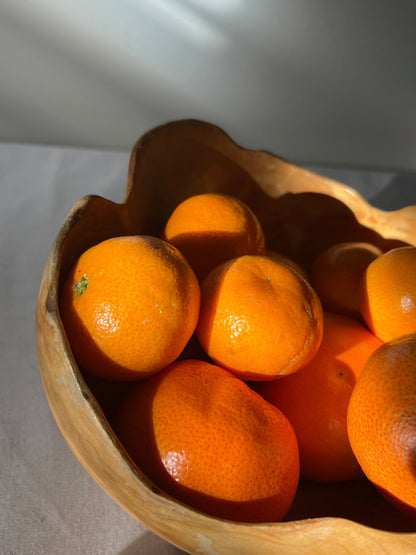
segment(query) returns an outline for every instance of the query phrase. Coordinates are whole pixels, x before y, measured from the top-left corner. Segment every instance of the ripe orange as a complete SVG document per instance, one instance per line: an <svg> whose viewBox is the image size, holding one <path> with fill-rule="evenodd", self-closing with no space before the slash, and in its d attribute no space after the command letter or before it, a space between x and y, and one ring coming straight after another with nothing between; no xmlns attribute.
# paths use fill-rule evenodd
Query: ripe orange
<svg viewBox="0 0 416 555"><path fill-rule="evenodd" d="M193 272L181 253L174 247L160 239L144 236L114 237L92 247L81 255L63 286L60 307L63 322L74 356L83 368L101 377L116 380L131 380L140 379L161 370L179 356L193 333L198 319L200 296L199 284Z"/></svg>
<svg viewBox="0 0 416 555"><path fill-rule="evenodd" d="M177 206L169 218L164 229L163 238L175 246L184 254L200 281L216 266L229 259L246 254L263 254L265 250L265 241L263 229L256 216L248 206L238 199L221 194L209 193L204 193L187 198Z"/></svg>
<svg viewBox="0 0 416 555"><path fill-rule="evenodd" d="M381 249L374 244L363 242L344 242L337 243L326 249L314 260L311 270L311 283L320 298L324 309L334 312L358 318L361 317L359 306L358 290L361 277L364 271L372 261L382 254Z"/></svg>
<svg viewBox="0 0 416 555"><path fill-rule="evenodd" d="M404 510L416 511L416 334L409 334L385 343L372 354L361 373L351 397L348 412L348 432L352 448L365 474L386 496L392 502Z"/></svg>
<svg viewBox="0 0 416 555"><path fill-rule="evenodd" d="M200 316L196 330L197 337L204 351L218 364L230 370L243 379L258 380L273 379L293 372L309 361L315 354L321 341L323 321L321 304L316 294L306 279L285 264L266 256L247 255L230 260L215 268L202 283Z"/></svg>
<svg viewBox="0 0 416 555"><path fill-rule="evenodd" d="M116 422L119 438L132 458L147 477L169 495L201 511L221 518L250 522L279 521L286 513L294 499L299 477L299 461L296 437L290 424L280 411L265 401L243 382L225 369L207 362L189 359L175 362L155 376L136 385L123 401Z"/></svg>
<svg viewBox="0 0 416 555"><path fill-rule="evenodd" d="M265 255L269 256L269 257L273 258L279 262L287 265L295 271L302 275L305 279L309 280L309 277L306 271L296 262L292 259L278 252L270 250L266 250Z"/></svg>
<svg viewBox="0 0 416 555"><path fill-rule="evenodd" d="M416 333L416 247L406 246L390 250L372 262L365 271L361 280L359 289L361 314L370 329L381 339L385 341L410 333Z"/></svg>
<svg viewBox="0 0 416 555"><path fill-rule="evenodd" d="M287 416L295 431L299 446L301 473L304 477L318 481L344 481L362 476L362 471L350 447L347 431L347 409L349 400L357 379L365 363L372 352L382 344L365 326L356 320L346 316L324 312L324 330L321 345L315 357L304 367L292 375L270 382L260 383L254 387L265 399L277 407Z"/></svg>

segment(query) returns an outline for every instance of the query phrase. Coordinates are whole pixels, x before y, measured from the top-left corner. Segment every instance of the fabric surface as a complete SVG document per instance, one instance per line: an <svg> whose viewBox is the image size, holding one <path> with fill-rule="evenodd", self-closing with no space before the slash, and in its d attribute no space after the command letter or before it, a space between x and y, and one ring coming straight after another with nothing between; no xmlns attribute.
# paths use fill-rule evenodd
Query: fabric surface
<svg viewBox="0 0 416 555"><path fill-rule="evenodd" d="M72 453L61 435L50 411L40 378L35 341L35 307L41 275L50 247L64 219L76 200L85 194L96 193L120 203L124 195L129 154L124 152L107 152L22 145L0 144L0 403L0 553L7 555L108 554L131 555L136 553L173 555L183 552L150 532L121 509L93 480ZM387 209L416 203L416 176L325 168L313 168L353 186L374 205Z"/></svg>

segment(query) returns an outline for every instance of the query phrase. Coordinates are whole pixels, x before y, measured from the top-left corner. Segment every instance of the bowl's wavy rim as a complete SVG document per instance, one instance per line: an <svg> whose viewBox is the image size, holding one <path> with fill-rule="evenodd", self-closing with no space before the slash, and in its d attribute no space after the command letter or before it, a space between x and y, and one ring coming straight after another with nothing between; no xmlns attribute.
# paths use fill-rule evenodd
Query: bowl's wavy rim
<svg viewBox="0 0 416 555"><path fill-rule="evenodd" d="M416 233L416 205L411 205L390 211L381 209L374 206L361 194L351 186L320 174L288 160L267 150L250 149L239 144L223 129L217 125L201 120L189 118L190 119L174 120L154 127L146 132L137 140L133 146L130 157L127 184L124 197L121 204L128 203L132 195L134 187L134 177L136 166L140 157L140 152L149 141L160 132L190 127L193 133L196 129L199 135L191 138L197 142L205 143L205 136L210 138L215 135L215 140L219 145L214 147L220 150L226 150L231 159L239 158L239 163L243 159L244 168L250 175L255 176L255 170L249 163L251 158L257 159L256 166L263 163L272 164L268 178L261 184L255 179L260 188L272 197L280 196L288 192L313 192L329 194L342 202L354 212L358 222L364 226L369 226L377 232L386 227L394 229L394 237L385 236L386 239L393 238L406 241L409 231L408 227L409 221L413 224L412 229ZM276 187L277 176L280 186ZM306 189L304 183L309 184Z"/></svg>
<svg viewBox="0 0 416 555"><path fill-rule="evenodd" d="M119 209L129 203L134 187L133 174L143 143L165 125L172 126L192 121L199 125L216 128L235 148L255 154L277 157L264 151L249 151L238 145L219 128L198 120L180 120L163 125L146 132L135 144L131 153L126 192L121 203L114 203L97 195L86 195L75 203L58 233L49 253L40 284L36 310L36 337L41 377L49 405L58 427L72 451L89 473L114 501L150 530L180 548L194 552L215 552L215 541L223 541L225 533L232 548L221 553L232 553L239 547L242 553L249 553L246 546L261 545L264 553L278 553L279 546L285 549L292 543L295 553L309 553L312 547L326 552L321 540L342 538L351 549L354 544L370 547L375 542L378 546L388 541L389 547L404 548L416 547L416 533L392 532L375 528L345 518L325 517L270 523L251 524L222 520L199 512L175 500L154 486L133 463L113 431L100 406L85 381L71 351L59 313L58 285L63 247L77 224L94 201L99 200L113 205ZM117 458L120 481L134 481L134 494L140 493L140 503L132 506L118 490L108 484L108 469L100 469L101 461L93 460L91 453L86 447L82 436L72 435L72 431L59 412L58 405L65 405L68 401L68 390L79 405L86 423L99 439L104 439L113 459ZM324 178L332 186L346 192L354 207L357 202L370 211L383 212L373 207L358 193L349 186ZM63 370L55 380L48 368L52 359L65 361ZM186 542L182 541L182 536L175 531L176 523L187 526L192 533L192 538ZM416 207L406 207L391 213L399 218L410 209L414 218ZM322 176L293 165L293 173L306 171L314 178L322 180ZM155 521L155 513L163 516L163 527ZM309 534L309 540L295 541L295 536L306 538L305 534ZM149 511L149 503L156 503L156 511ZM56 340L52 346L48 334ZM333 551L333 543L329 551Z"/></svg>

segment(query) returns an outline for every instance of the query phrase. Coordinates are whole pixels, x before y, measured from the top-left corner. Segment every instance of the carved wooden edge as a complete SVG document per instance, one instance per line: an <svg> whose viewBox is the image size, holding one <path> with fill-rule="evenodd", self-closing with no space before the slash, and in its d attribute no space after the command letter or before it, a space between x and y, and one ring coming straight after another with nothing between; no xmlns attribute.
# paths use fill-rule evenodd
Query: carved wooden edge
<svg viewBox="0 0 416 555"><path fill-rule="evenodd" d="M190 119L169 122L152 129L139 138L133 147L130 158L126 191L123 202L128 203L133 189L135 168L141 151L146 149L149 143L158 139L161 134L174 133L207 146L225 155L245 170L271 198L275 198L287 193L315 192L332 196L342 202L353 211L359 223L374 230L386 239L395 239L409 242L409 236L416 237L416 206L409 206L393 211L385 211L372 206L363 196L350 186L319 174L287 161L281 157L263 150L250 150L238 144L220 127L200 120Z"/></svg>

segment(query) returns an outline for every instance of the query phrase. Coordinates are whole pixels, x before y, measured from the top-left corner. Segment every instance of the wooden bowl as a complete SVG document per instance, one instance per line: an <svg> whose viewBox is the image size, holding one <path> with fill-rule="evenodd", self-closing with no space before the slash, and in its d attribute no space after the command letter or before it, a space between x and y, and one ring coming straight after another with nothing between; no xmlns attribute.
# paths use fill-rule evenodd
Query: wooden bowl
<svg viewBox="0 0 416 555"><path fill-rule="evenodd" d="M268 247L291 257L307 270L315 256L330 244L346 240L372 241L384 250L405 243L416 245L416 207L407 207L394 212L384 212L372 207L351 188L306 170L265 152L250 151L238 146L219 128L201 121L185 120L163 125L148 132L134 146L131 155L125 199L120 205L98 196L86 196L76 203L64 223L51 249L41 281L36 316L38 354L43 383L52 412L67 443L90 474L115 501L146 527L178 547L191 553L222 554L277 554L378 552L405 553L416 552L416 525L390 505L366 479L342 484L318 484L302 480L292 508L283 522L267 524L244 524L217 519L198 512L170 498L153 485L130 460L111 427L113 409L126 385L101 381L84 373L73 358L59 314L59 294L63 281L77 257L88 247L111 236L130 234L160 234L164 223L175 205L187 196L206 191L220 191L239 197L253 209L264 227Z"/></svg>

